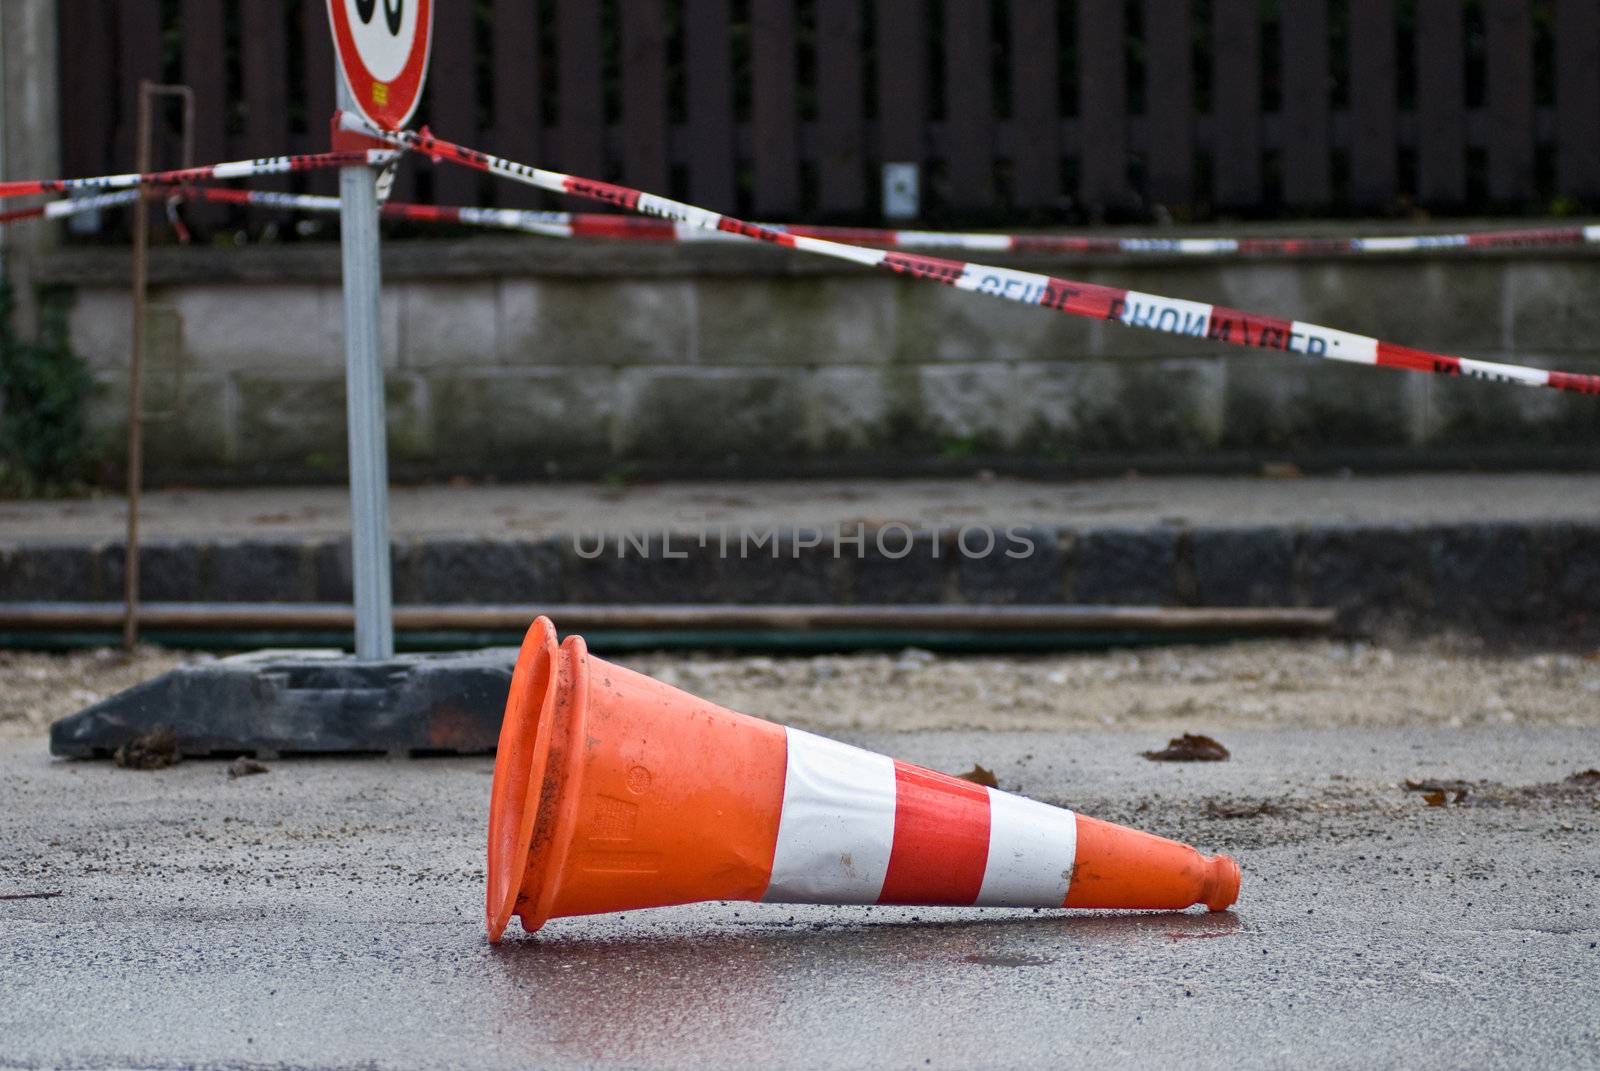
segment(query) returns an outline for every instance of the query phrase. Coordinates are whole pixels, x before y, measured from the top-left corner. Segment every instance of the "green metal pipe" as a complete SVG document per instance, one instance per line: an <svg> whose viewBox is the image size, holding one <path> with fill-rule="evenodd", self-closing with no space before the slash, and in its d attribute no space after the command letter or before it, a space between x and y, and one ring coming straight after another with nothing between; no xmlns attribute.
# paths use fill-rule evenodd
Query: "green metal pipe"
<svg viewBox="0 0 1600 1071"><path fill-rule="evenodd" d="M1033 632L997 632L968 630L587 630L582 633L590 649L603 653L693 649L803 654L888 650L914 647L954 654L1095 650L1180 644L1216 643L1263 638L1260 632L1177 631ZM210 630L171 630L142 628L141 642L162 648L219 652L282 648L352 648L353 634L347 631ZM14 631L0 631L0 649L59 651L114 647L121 643L120 633L106 630L62 631ZM506 631L410 631L396 633L396 649L410 651L464 650L520 644L522 633Z"/></svg>

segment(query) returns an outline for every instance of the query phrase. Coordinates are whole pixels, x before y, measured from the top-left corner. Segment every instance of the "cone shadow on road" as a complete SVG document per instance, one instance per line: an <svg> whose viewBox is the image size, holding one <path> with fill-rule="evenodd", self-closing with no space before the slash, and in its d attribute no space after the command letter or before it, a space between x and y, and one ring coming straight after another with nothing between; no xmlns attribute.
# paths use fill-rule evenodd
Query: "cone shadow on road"
<svg viewBox="0 0 1600 1071"><path fill-rule="evenodd" d="M936 951L944 944L970 945L986 936L1001 942L1026 941L1030 949L1045 955L1092 948L1125 948L1131 943L1223 938L1250 930L1233 911L1211 912L1176 911L1025 914L1011 911L978 917L942 918L935 914L907 915L908 909L891 909L893 916L863 917L862 907L843 908L828 919L815 911L755 920L734 919L725 924L680 925L671 908L660 910L661 922L644 929L608 936L594 936L583 922L552 926L536 935L510 937L495 946L494 960L510 968L543 966L576 959L627 957L631 963L643 958L736 960L749 953L766 954L798 942L826 945L840 938L847 939L855 957L881 952L902 955L901 941L913 941L916 948Z"/></svg>

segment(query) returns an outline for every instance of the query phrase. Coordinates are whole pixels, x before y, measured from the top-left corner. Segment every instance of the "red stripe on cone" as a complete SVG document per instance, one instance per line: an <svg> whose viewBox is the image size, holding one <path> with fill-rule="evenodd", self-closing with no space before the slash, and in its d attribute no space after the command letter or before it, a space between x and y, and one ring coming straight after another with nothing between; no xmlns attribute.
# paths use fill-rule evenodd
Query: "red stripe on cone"
<svg viewBox="0 0 1600 1071"><path fill-rule="evenodd" d="M936 772L895 761L896 805L893 844L879 902L885 904L969 905L976 900L984 879L990 835L990 810L987 791L979 785Z"/></svg>

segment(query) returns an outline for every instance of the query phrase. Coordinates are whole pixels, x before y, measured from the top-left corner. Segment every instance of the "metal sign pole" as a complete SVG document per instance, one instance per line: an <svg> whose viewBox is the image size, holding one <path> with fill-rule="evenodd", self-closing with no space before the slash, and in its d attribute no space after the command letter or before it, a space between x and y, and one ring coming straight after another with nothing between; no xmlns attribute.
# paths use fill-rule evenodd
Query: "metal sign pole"
<svg viewBox="0 0 1600 1071"><path fill-rule="evenodd" d="M363 165L340 170L342 277L343 281L352 538L351 557L355 620L356 657L361 660L386 660L394 654L389 538L385 404L380 325L380 273L377 194L374 170ZM355 108L342 78L337 78L340 108Z"/></svg>

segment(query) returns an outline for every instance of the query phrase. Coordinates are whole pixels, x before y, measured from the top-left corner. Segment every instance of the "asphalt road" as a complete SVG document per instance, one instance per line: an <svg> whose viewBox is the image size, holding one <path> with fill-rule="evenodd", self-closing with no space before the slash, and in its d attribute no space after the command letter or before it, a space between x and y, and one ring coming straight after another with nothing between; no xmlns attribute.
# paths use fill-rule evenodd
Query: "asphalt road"
<svg viewBox="0 0 1600 1071"><path fill-rule="evenodd" d="M843 909L717 904L557 922L492 950L482 935L483 834L491 764L486 760L277 762L268 774L229 781L220 762L193 762L155 773L48 760L42 739L0 742L0 896L60 891L50 899L0 899L0 1066L173 1067L748 1066L973 1067L1600 1066L1600 787L1563 780L1600 762L1600 739L1585 729L1233 731L1229 763L1181 765L1147 763L1135 753L1160 742L1146 733L873 733L852 740L943 769L992 766L1003 786L1236 855L1245 870L1242 898L1232 913L1105 915L970 909ZM1406 778L1465 779L1467 796L1438 808L1398 786Z"/></svg>

